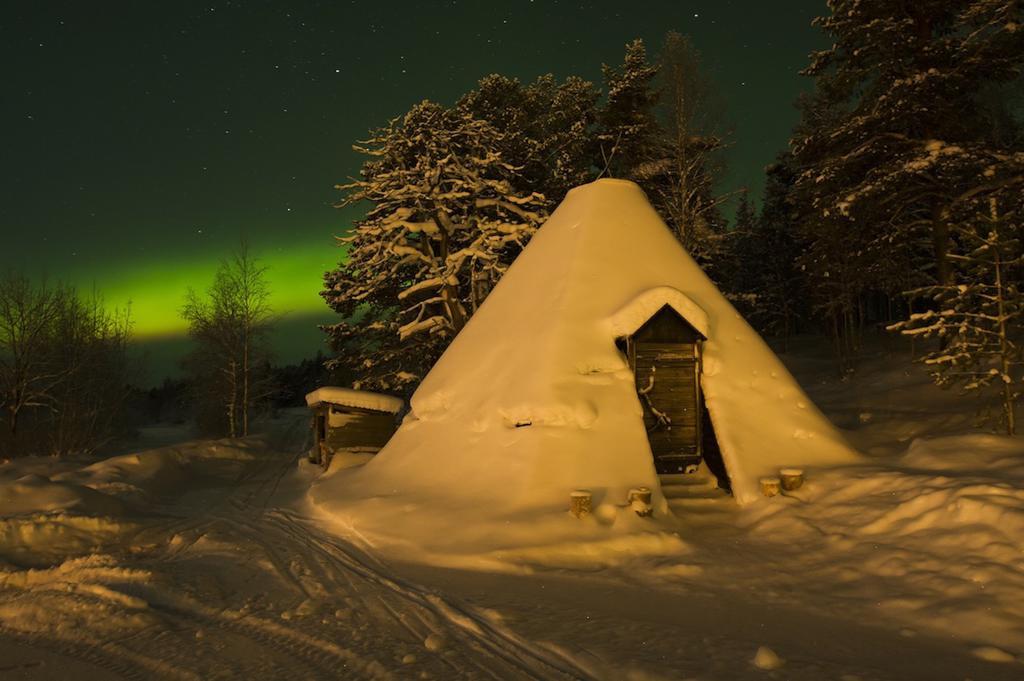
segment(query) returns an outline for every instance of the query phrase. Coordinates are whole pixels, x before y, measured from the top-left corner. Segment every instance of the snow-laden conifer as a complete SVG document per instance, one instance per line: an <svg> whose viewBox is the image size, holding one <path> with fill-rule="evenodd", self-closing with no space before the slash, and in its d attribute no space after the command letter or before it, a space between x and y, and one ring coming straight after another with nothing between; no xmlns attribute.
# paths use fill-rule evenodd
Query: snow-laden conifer
<svg viewBox="0 0 1024 681"><path fill-rule="evenodd" d="M1015 406L1021 394L1024 381L1024 359L1021 335L1024 330L1024 296L1020 284L1024 256L1013 214L1002 214L996 197L990 197L988 214L978 214L974 221L957 225L952 229L956 248L949 255L954 270L953 281L913 292L929 300L929 310L913 313L908 319L891 327L907 335L938 339L939 343L923 357L923 362L933 368L937 383L944 386L959 385L966 391L992 391L998 396L1000 407L998 418L1011 436L1016 432Z"/></svg>
<svg viewBox="0 0 1024 681"><path fill-rule="evenodd" d="M954 283L955 265L950 255L958 248L950 215L959 196L985 184L984 170L1019 145L1019 137L1003 134L993 121L1014 119L1000 93L1019 76L1024 59L1020 3L1010 0L925 0L909 3L893 0L829 0L830 14L815 21L830 37L832 46L813 55L805 73L816 78L816 93L802 103L803 119L791 143L800 169L793 193L800 227L810 245L802 260L814 291L827 292L819 303L841 346L855 351L866 298L874 294L892 297L905 290ZM1001 191L1020 191L1020 178L1009 175Z"/></svg>
<svg viewBox="0 0 1024 681"><path fill-rule="evenodd" d="M544 195L516 190L519 168L502 157L503 133L465 111L423 101L355 148L368 157L357 180L337 187L345 194L338 207L366 206L369 210L339 242L345 250L343 265L325 275L324 299L346 319L327 328L337 354L333 365L355 369L360 385L397 392L418 381L457 333L547 215Z"/></svg>

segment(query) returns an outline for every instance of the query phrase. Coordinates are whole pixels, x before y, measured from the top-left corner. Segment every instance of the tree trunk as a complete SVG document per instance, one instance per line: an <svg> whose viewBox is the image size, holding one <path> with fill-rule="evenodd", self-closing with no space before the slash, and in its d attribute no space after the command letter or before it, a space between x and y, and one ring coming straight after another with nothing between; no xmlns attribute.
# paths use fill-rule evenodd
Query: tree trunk
<svg viewBox="0 0 1024 681"><path fill-rule="evenodd" d="M1002 393L1003 405L1006 420L1007 434L1011 436L1015 435L1015 401L1012 387L1008 380L1012 366L1012 347L1010 343L1006 324L1005 291L1003 284L1003 265L1001 255L998 247L993 249L996 282L998 331L1000 351L1000 379L1003 385ZM990 217L995 231L998 218L998 213L996 200L993 196L990 200Z"/></svg>
<svg viewBox="0 0 1024 681"><path fill-rule="evenodd" d="M243 363L242 376L243 384L242 407L242 436L248 436L249 432L249 423L248 425L250 400L249 392L250 388L250 375L249 360L250 351L248 327L244 332Z"/></svg>
<svg viewBox="0 0 1024 681"><path fill-rule="evenodd" d="M446 282L441 287L441 296L445 313L455 335L464 327L466 320L465 311L459 300L457 288ZM439 243L440 250L435 259L441 269L445 268L450 254L449 232L455 228L445 210L439 208L436 212L435 223L439 225L440 238Z"/></svg>
<svg viewBox="0 0 1024 681"><path fill-rule="evenodd" d="M230 375L230 381L229 388L230 392L228 404L229 436L233 438L237 437L236 414L237 416L237 363L233 360L229 363Z"/></svg>
<svg viewBox="0 0 1024 681"><path fill-rule="evenodd" d="M948 224L943 218L938 207L933 210L932 225L932 234L933 250L936 267L937 284L944 286L952 283L952 270L949 259L950 229Z"/></svg>

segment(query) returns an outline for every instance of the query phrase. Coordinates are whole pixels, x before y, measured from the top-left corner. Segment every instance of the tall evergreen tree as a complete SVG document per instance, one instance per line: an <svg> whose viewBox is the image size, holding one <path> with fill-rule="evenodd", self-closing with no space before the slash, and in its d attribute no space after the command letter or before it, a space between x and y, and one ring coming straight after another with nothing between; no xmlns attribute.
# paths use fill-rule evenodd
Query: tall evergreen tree
<svg viewBox="0 0 1024 681"><path fill-rule="evenodd" d="M604 66L606 97L597 114L596 152L593 157L600 173L635 181L644 189L652 203L683 245L713 279L722 284L727 276L718 270L726 257L724 240L725 226L720 210L723 197L716 194L715 181L721 169L718 152L724 147L720 102L702 68L699 55L688 39L677 33L668 33L662 50L654 62L649 62L643 41L637 40L627 44L623 64L616 68Z"/></svg>
<svg viewBox="0 0 1024 681"><path fill-rule="evenodd" d="M366 217L356 222L350 234L338 240L347 251L340 267L325 274L325 287L321 295L344 320L327 328L335 354L329 365L336 369L348 369L360 377L356 385L401 392L414 386L444 350L547 215L544 195L516 190L523 185L520 169L501 156L508 142L502 132L463 109L449 109L426 100L375 133L368 142L355 148L367 156L359 180L337 187L346 193L339 206L369 204Z"/></svg>
<svg viewBox="0 0 1024 681"><path fill-rule="evenodd" d="M984 94L989 87L1015 79L1024 58L1019 3L1009 0L925 0L921 2L830 0L831 14L816 21L834 41L831 48L813 55L806 73L816 79L816 93L803 107L803 121L792 142L800 170L794 190L800 225L809 239L810 252L804 261L817 291L830 291L822 310L830 319L841 347L855 346L856 331L863 322L864 295L874 289L888 295L931 282L948 286L954 279L949 255L955 244L951 202L977 184L977 179L1007 151L993 134Z"/></svg>
<svg viewBox="0 0 1024 681"><path fill-rule="evenodd" d="M592 83L572 75L560 83L549 73L524 86L514 78L493 74L480 80L477 88L461 97L456 108L488 123L501 134L502 158L517 169L516 179L518 191L542 193L552 207L560 202L569 189L590 180L592 170L591 148L599 92Z"/></svg>
<svg viewBox="0 0 1024 681"><path fill-rule="evenodd" d="M728 277L724 271L726 264L725 224L719 208L726 197L716 192L715 184L722 171L721 151L725 147L724 106L702 64L700 55L688 37L669 31L657 59L658 71L655 82L658 94L659 138L651 158L637 169L636 178L644 187L652 201L682 244L716 281L724 285Z"/></svg>
<svg viewBox="0 0 1024 681"><path fill-rule="evenodd" d="M1019 199L1009 206L1001 206L996 197L991 195L985 212L984 201L976 202L974 220L958 221L953 228L954 248L949 255L953 272L952 282L927 287L918 293L935 304L928 310L912 314L909 319L892 327L906 334L944 340L943 345L926 354L923 361L933 369L937 384L944 386L959 385L966 391L992 391L1001 405L996 418L1011 436L1016 432L1016 406L1024 386L1024 292L1020 283L1024 277L1024 251L1018 235L1021 203Z"/></svg>
<svg viewBox="0 0 1024 681"><path fill-rule="evenodd" d="M764 275L765 255L764 244L760 243L755 209L748 192L744 190L740 194L733 227L728 236L732 256L731 265L724 279L726 294L748 319L752 318L753 313L759 306L758 295Z"/></svg>
<svg viewBox="0 0 1024 681"><path fill-rule="evenodd" d="M741 195L734 228L728 235L735 274L730 277L729 295L755 327L763 334L777 337L784 350L791 335L798 330L800 319L806 315L807 293L797 261L804 246L794 233L791 215L790 195L794 173L790 154L781 154L775 163L767 168L767 180L762 208L758 216L745 193Z"/></svg>
<svg viewBox="0 0 1024 681"><path fill-rule="evenodd" d="M790 337L799 331L801 323L808 315L808 293L805 277L799 265L799 256L807 248L794 228L792 198L792 189L795 178L792 154L782 153L766 170L766 182L762 207L757 223L757 241L763 245L761 276L757 289L760 293L760 300L755 318L766 333L780 337L785 348Z"/></svg>
<svg viewBox="0 0 1024 681"><path fill-rule="evenodd" d="M598 110L595 160L600 170L599 175L630 179L638 178L641 167L660 157L660 145L661 129L657 120L655 107L658 101L658 94L653 84L659 67L649 62L644 41L637 39L627 44L622 65L618 67L602 66L605 85L605 100Z"/></svg>

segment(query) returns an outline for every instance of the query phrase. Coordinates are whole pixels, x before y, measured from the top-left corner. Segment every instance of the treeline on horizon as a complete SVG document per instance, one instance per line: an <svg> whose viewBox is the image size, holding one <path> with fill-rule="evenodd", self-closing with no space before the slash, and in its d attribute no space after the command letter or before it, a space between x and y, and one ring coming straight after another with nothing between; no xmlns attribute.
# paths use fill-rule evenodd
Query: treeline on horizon
<svg viewBox="0 0 1024 681"><path fill-rule="evenodd" d="M919 2L833 0L815 24L828 35L833 47L811 55L803 74L813 80L813 91L796 102L801 116L787 148L766 171L766 189L758 209L744 192L731 228L722 217L722 150L731 142L716 92L688 38L671 32L653 58L639 39L627 45L622 65L604 67L602 88L575 76L560 81L549 75L526 84L499 74L488 76L451 106L423 100L354 147L367 157L357 179L342 185L339 206L370 205L345 238L347 259L325 276L324 298L342 320L326 328L334 354L328 365L355 375L357 386L409 395L568 189L603 176L637 181L680 242L761 333L783 339L800 330L829 335L841 372L855 370L865 331L877 327L923 339L924 359L940 384L990 392L998 406L989 416L1012 434L1022 378L1022 208L1024 180L1021 69L1024 47L1020 4L1009 0L926 0Z"/></svg>
<svg viewBox="0 0 1024 681"><path fill-rule="evenodd" d="M252 433L251 422L278 409L301 405L305 393L328 382L322 353L291 366L274 366L266 339L276 319L269 306L270 292L265 279L266 269L244 244L222 261L207 289L183 291L180 314L187 324L193 348L183 359L184 379L166 379L161 386L146 390L138 387L141 365L132 351L132 322L130 310L109 310L96 290L86 295L67 283L35 281L11 271L0 276L0 415L0 456L48 455L55 456L88 455L132 440L139 426L154 423L194 424L197 434L215 437L243 437Z"/></svg>

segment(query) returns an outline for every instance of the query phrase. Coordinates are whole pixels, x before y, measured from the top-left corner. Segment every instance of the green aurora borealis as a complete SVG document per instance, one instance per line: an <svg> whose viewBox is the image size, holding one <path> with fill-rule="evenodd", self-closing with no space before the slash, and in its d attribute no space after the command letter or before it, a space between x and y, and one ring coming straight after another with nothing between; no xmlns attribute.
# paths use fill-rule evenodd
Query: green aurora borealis
<svg viewBox="0 0 1024 681"><path fill-rule="evenodd" d="M193 255L177 263L164 260L129 264L97 274L90 270L73 273L70 279L81 289L88 290L95 285L107 302L119 307L130 304L135 334L141 340L183 335L185 331L185 323L176 312L182 304L185 293L190 287L200 292L212 281L220 257L211 253L207 258ZM273 294L274 313L296 316L324 316L325 305L318 294L322 284L321 273L335 265L343 249L332 250L330 244L299 243L292 247L279 247L258 252L261 263L267 266L267 279Z"/></svg>
<svg viewBox="0 0 1024 681"><path fill-rule="evenodd" d="M268 267L275 310L286 318L273 342L281 362L313 355L323 344L316 325L332 318L319 295L321 275L342 256L333 239L359 214L334 210L335 184L357 173L361 159L351 149L352 143L424 97L449 104L493 71L529 81L542 73L577 74L600 83L601 63L620 63L625 42L642 36L654 53L668 29L687 33L703 53L708 71L723 94L733 133L723 190L748 186L758 195L765 167L784 146L797 115L792 102L809 83L797 73L823 39L809 21L825 11L824 1L655 0L633 3L564 0L372 2L63 2L55 0L7 7L0 23L0 61L4 68L3 138L0 142L0 266L98 289L110 306L130 305L142 348L178 343L161 357L151 357L150 379L172 371L184 348L179 310L187 288L205 289L219 260L244 238Z"/></svg>

